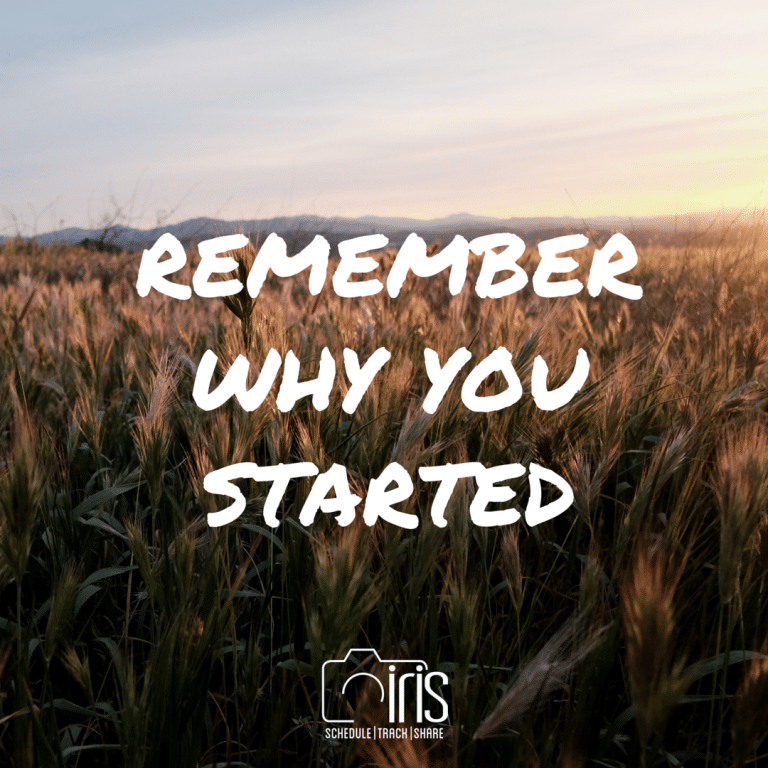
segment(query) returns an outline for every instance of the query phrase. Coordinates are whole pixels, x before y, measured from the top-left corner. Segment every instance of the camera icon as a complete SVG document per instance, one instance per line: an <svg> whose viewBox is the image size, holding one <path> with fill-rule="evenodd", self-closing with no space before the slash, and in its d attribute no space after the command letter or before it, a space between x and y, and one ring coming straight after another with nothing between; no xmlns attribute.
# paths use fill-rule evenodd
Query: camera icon
<svg viewBox="0 0 768 768"><path fill-rule="evenodd" d="M389 724L405 722L406 708L415 712L416 722L421 723L424 717L431 723L444 722L448 716L447 703L441 694L441 686L449 684L447 676L441 672L429 672L426 662L419 660L383 659L374 648L354 648L349 650L343 659L327 660L322 667L322 682L323 694L321 714L325 723L354 723L353 719L348 717L334 717L335 704L340 704L343 710L346 702L353 710L364 687L368 688L368 694L387 708ZM431 699L442 707L442 714L438 717L433 717L431 709L424 709Z"/></svg>

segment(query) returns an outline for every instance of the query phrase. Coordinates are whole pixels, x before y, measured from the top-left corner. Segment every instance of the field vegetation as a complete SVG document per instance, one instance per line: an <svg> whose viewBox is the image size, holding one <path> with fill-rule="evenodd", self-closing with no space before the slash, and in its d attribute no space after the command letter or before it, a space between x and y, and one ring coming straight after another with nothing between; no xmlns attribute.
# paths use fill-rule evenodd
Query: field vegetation
<svg viewBox="0 0 768 768"><path fill-rule="evenodd" d="M170 768L229 766L758 766L768 764L768 281L758 233L748 231L713 244L641 248L631 279L645 290L636 303L610 294L541 300L529 286L509 298L480 300L468 280L460 296L450 297L446 276L408 279L400 295L341 300L327 286L318 297L309 295L305 277L269 279L259 298L175 301L154 292L142 300L134 289L140 255L12 240L0 247L0 764L12 766ZM376 648L383 658L421 659L450 678L449 723L441 739L342 741L327 738L320 716L321 666L352 648ZM275 530L265 526L261 511L268 486L245 483L247 511L228 527L208 528L205 515L230 503L202 490L207 472L241 461L347 466L353 493L365 499L368 481L394 460L411 472L416 491L400 508L422 519L416 530L358 520L343 529L327 514L305 529L296 520L311 480L291 483ZM346 346L365 360L382 345L393 355L352 416L340 410L347 383L340 369L328 409L318 413L306 397L289 413L275 408L275 390L261 407L248 414L235 402L205 413L191 399L196 366L209 347L227 364L243 353L258 367L271 348L298 355L304 379L314 375L323 346L339 361ZM419 481L418 467L468 461L494 465L537 462L567 479L576 495L571 510L536 527L477 528L468 517L474 481L459 480L442 529L428 518L434 486ZM533 359L540 353L550 366L550 386L570 374L580 346L590 355L590 379L570 404L551 412L537 410L529 393L514 406L489 414L467 411L455 383L433 416L420 409L429 386L422 350L434 348L443 360L463 345L479 360L501 345L509 349L527 393ZM383 724L378 702L360 695L353 716L358 724ZM511 481L521 510L527 501L527 480ZM585 283L593 246L586 249L578 275ZM521 261L531 275L538 258L531 247ZM237 254L245 270L255 254L251 245ZM504 385L488 378L488 394Z"/></svg>

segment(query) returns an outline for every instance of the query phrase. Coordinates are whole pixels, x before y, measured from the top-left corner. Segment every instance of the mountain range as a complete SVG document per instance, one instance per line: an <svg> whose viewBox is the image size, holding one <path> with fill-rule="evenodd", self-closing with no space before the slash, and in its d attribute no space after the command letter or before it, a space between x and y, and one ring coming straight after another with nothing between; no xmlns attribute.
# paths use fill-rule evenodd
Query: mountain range
<svg viewBox="0 0 768 768"><path fill-rule="evenodd" d="M89 229L72 227L38 235L35 239L43 245L59 242L78 243L86 239L99 241L135 251L150 247L163 233L170 232L186 245L217 236L241 232L262 240L273 231L286 239L290 249L301 248L317 234L325 236L333 246L345 239L374 233L387 235L391 246L399 246L412 231L430 242L438 240L448 242L457 234L470 238L502 231L514 232L530 242L572 232L583 232L598 238L620 231L639 245L691 238L696 233L719 228L737 218L719 211L679 216L632 217L620 216L592 217L586 220L568 216L552 217L521 217L497 218L461 213L428 220L404 217L363 216L355 218L339 217L332 218L308 215L232 221L202 217L148 229L141 229L117 224L107 227ZM0 242L9 238L0 236Z"/></svg>

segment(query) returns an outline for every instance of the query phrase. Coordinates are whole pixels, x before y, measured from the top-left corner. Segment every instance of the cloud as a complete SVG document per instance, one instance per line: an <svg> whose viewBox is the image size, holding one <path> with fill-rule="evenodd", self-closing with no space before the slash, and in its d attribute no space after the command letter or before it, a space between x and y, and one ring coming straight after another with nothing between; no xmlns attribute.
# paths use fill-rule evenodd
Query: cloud
<svg viewBox="0 0 768 768"><path fill-rule="evenodd" d="M180 183L219 191L241 208L254 204L255 189L266 207L290 198L297 207L320 197L329 205L358 206L351 213L394 199L398 183L405 199L424 207L431 198L450 207L434 213L493 205L491 195L507 194L514 205L531 202L526 186L554 193L577 183L610 203L610 195L650 194L653 188L685 188L695 159L755 154L754 146L767 127L765 75L768 53L761 38L768 12L761 6L737 2L726 17L713 2L670 6L655 1L632 9L601 2L586 4L555 3L544 12L532 6L512 12L507 3L393 3L370 5L337 0L330 3L235 3L225 6L144 3L114 11L103 5L76 3L70 16L51 3L48 23L19 6L12 17L28 56L0 66L0 83L6 104L2 169L16 169L6 193L12 204L40 207L66 191L66 206L112 183L126 194L143 171L156 182L157 194L171 196ZM721 182L715 167L710 165L709 188ZM561 190L549 205L570 204Z"/></svg>

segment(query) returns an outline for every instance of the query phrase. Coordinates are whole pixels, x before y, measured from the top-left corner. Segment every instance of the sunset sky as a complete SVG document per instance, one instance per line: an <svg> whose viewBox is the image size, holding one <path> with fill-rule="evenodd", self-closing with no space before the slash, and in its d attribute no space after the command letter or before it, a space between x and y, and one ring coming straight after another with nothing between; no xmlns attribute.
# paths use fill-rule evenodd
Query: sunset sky
<svg viewBox="0 0 768 768"><path fill-rule="evenodd" d="M306 214L330 216L399 215L427 218L462 212L494 216L679 214L725 208L765 207L768 156L768 2L551 2L544 4L497 2L294 2L164 3L39 2L3 3L0 39L0 234L38 234L65 226L95 226L116 200L133 226L152 226L165 214L168 223L203 215L227 219Z"/></svg>

